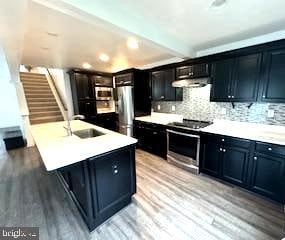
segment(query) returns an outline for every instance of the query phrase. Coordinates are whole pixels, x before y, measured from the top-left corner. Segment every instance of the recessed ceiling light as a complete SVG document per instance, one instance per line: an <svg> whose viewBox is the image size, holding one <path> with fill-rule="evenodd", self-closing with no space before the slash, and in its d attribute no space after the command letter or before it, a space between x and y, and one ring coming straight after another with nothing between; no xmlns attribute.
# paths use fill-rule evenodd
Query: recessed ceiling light
<svg viewBox="0 0 285 240"><path fill-rule="evenodd" d="M92 66L88 63L86 62L82 64L82 67L86 69L90 69Z"/></svg>
<svg viewBox="0 0 285 240"><path fill-rule="evenodd" d="M58 37L58 34L53 32L47 32L46 31L47 35L54 37Z"/></svg>
<svg viewBox="0 0 285 240"><path fill-rule="evenodd" d="M50 49L51 48L45 47L41 47L41 49L46 51Z"/></svg>
<svg viewBox="0 0 285 240"><path fill-rule="evenodd" d="M138 49L139 47L138 42L135 38L131 37L129 39L128 37L127 44L128 48L133 49Z"/></svg>
<svg viewBox="0 0 285 240"><path fill-rule="evenodd" d="M99 58L100 60L104 62L108 62L110 58L109 57L107 54L103 53L99 56Z"/></svg>
<svg viewBox="0 0 285 240"><path fill-rule="evenodd" d="M214 0L211 5L212 8L219 8L223 6L226 2L226 0Z"/></svg>

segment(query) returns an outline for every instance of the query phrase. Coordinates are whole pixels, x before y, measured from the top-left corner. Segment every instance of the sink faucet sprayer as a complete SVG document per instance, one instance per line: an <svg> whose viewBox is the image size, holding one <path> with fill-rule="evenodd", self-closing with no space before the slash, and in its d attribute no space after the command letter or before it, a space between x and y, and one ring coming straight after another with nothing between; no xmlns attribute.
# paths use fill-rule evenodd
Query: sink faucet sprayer
<svg viewBox="0 0 285 240"><path fill-rule="evenodd" d="M64 126L65 130L66 129L68 136L72 136L72 131L70 123L71 120L84 120L85 118L85 116L83 115L75 115L70 118L67 117L67 127Z"/></svg>

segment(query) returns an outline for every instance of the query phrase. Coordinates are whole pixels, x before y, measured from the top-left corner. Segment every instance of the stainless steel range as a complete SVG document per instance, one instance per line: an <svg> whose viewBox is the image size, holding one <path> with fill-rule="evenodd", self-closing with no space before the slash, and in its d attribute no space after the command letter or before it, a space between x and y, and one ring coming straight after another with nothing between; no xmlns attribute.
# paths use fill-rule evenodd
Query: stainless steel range
<svg viewBox="0 0 285 240"><path fill-rule="evenodd" d="M197 121L184 119L183 122L175 122L168 124L169 128L167 130L167 160L171 163L183 168L195 174L198 174L199 165L200 143L200 139L199 130L211 124L210 122Z"/></svg>

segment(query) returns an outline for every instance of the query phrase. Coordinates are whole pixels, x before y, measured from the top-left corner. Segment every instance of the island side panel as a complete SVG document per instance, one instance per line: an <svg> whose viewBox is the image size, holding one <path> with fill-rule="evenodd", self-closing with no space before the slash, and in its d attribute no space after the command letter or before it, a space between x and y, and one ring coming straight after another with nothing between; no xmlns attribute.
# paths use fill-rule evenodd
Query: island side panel
<svg viewBox="0 0 285 240"><path fill-rule="evenodd" d="M92 191L94 224L94 228L99 225L131 202L131 197L136 191L136 183L135 160L135 145L131 145L126 147L115 150L101 156L90 159L90 174L92 185Z"/></svg>
<svg viewBox="0 0 285 240"><path fill-rule="evenodd" d="M58 171L60 179L65 189L79 210L90 231L94 230L95 228L131 202L131 197L136 191L136 179L135 156L135 145L131 145L109 152L100 155L60 169Z"/></svg>

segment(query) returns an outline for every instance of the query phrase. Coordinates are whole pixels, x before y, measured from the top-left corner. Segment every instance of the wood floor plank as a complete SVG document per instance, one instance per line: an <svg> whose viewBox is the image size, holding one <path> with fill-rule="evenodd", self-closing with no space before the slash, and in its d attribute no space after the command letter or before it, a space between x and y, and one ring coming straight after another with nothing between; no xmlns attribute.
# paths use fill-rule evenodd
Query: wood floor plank
<svg viewBox="0 0 285 240"><path fill-rule="evenodd" d="M284 229L285 218L282 205L273 202L254 194L228 184L222 183L204 175L196 176L169 164L164 160L138 149L136 154L137 188L137 194L134 195L132 203L100 226L90 234L76 207L69 197L64 191L55 173L46 172L36 148L25 148L6 152L0 143L0 226L40 226L40 239L76 239L129 240L151 239L176 240L184 239L205 240L267 239L280 239L285 236Z"/></svg>

